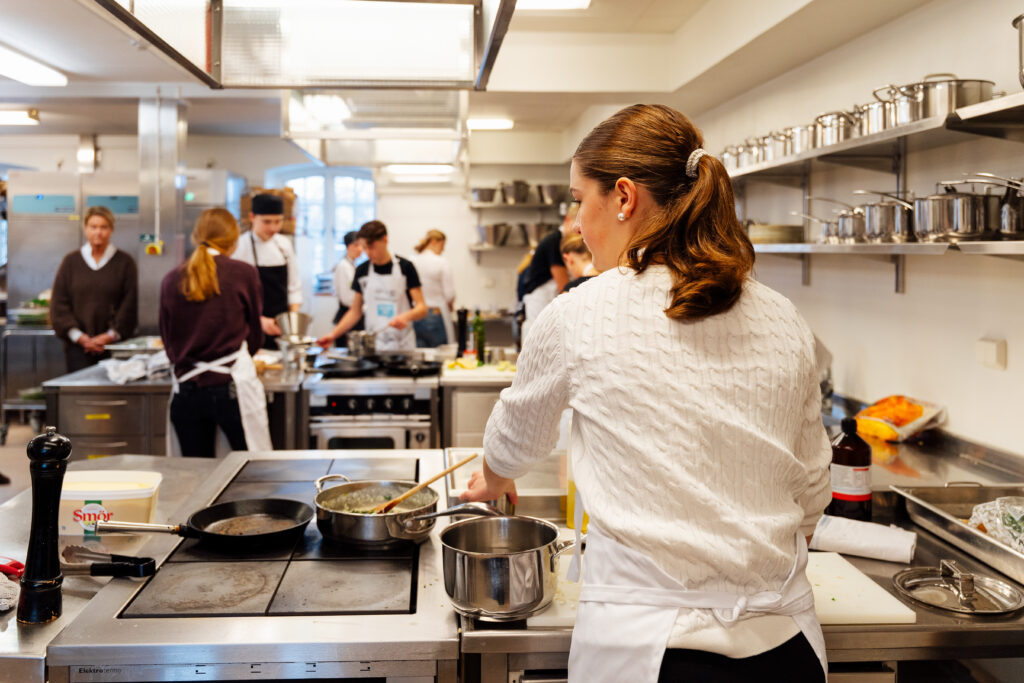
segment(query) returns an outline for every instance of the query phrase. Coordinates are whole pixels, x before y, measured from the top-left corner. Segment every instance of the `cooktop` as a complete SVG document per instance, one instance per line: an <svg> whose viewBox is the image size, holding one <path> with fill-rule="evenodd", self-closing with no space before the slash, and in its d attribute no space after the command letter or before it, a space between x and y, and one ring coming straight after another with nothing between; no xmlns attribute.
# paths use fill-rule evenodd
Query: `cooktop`
<svg viewBox="0 0 1024 683"><path fill-rule="evenodd" d="M184 539L151 579L118 616L122 618L166 618L179 617L398 614L415 614L419 546L412 543L396 543L383 546L365 546L336 543L322 537L313 519L300 539L288 546L240 553L222 552L192 539ZM418 480L419 460L415 458L381 458L370 461L332 460L249 460L213 503L249 498L272 497L300 500L314 507L315 479L329 473L342 473L352 479L385 479Z"/></svg>

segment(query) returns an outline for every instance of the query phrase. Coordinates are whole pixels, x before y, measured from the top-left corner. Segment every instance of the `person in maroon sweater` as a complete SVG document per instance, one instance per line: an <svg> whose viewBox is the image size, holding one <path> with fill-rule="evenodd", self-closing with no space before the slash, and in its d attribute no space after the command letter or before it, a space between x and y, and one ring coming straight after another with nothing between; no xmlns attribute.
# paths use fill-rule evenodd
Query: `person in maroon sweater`
<svg viewBox="0 0 1024 683"><path fill-rule="evenodd" d="M209 370L187 378L199 362L211 363L237 352L245 341L250 353L258 351L264 338L260 322L262 295L258 274L254 266L229 258L237 245L239 230L234 218L227 210L218 208L203 211L191 235L196 249L188 261L165 276L161 285L159 319L160 332L176 378L183 378L170 404L170 416L184 456L215 457L216 427L223 431L233 450L246 450L247 446L235 385L230 374Z"/></svg>

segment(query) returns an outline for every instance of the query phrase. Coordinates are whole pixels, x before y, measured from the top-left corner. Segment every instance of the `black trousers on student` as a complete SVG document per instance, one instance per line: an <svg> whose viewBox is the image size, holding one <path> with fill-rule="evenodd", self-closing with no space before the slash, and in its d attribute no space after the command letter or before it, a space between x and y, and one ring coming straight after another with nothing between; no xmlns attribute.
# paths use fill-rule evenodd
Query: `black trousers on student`
<svg viewBox="0 0 1024 683"><path fill-rule="evenodd" d="M817 656L803 634L799 633L782 645L761 654L746 658L734 659L719 654L696 650L670 648L666 650L659 676L659 683L672 683L684 681L695 683L749 683L753 681L784 681L788 683L825 683L825 676Z"/></svg>
<svg viewBox="0 0 1024 683"><path fill-rule="evenodd" d="M211 386L199 386L194 382L190 381L181 384L170 405L170 417L181 446L182 456L214 458L216 448L216 429L220 426L233 450L246 450L247 446L234 382Z"/></svg>

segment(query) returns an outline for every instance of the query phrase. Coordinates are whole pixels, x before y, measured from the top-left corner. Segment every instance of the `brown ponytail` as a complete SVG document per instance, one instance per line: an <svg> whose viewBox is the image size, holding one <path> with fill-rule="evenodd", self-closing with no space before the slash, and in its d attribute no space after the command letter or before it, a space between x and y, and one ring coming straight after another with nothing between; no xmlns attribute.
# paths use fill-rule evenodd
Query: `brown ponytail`
<svg viewBox="0 0 1024 683"><path fill-rule="evenodd" d="M446 242L446 235L441 231L436 229L432 229L427 232L425 236L414 248L417 253L422 253L432 241Z"/></svg>
<svg viewBox="0 0 1024 683"><path fill-rule="evenodd" d="M686 163L692 151L704 145L702 136L689 119L672 108L661 105L635 105L619 111L589 133L576 150L573 159L582 174L597 181L603 193L610 192L621 177L647 188L656 206L642 221L626 248L625 264L640 274L653 263L667 265L673 276L671 303L664 313L676 320L695 321L729 310L739 297L754 260L753 247L736 216L731 182L723 165L711 155L703 155L696 164L696 179L686 175Z"/></svg>
<svg viewBox="0 0 1024 683"><path fill-rule="evenodd" d="M204 211L197 220L191 238L196 248L189 260L182 268L182 275L179 285L180 290L188 301L201 302L220 294L220 289L216 266L213 255L207 247L212 247L223 254L230 254L236 245L239 234L239 228L232 214L223 208L215 208Z"/></svg>

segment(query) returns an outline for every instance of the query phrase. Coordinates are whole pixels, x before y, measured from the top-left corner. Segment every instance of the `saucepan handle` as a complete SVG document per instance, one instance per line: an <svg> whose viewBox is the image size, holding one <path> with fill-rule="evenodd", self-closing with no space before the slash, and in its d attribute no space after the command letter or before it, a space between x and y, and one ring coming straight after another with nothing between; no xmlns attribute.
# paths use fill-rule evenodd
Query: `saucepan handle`
<svg viewBox="0 0 1024 683"><path fill-rule="evenodd" d="M178 525L152 524L145 523L97 521L95 527L97 533L112 532L162 533L167 533L180 535L184 535L183 531L184 525Z"/></svg>
<svg viewBox="0 0 1024 683"><path fill-rule="evenodd" d="M462 514L473 514L483 516L494 516L499 517L505 515L495 507L485 503L474 502L460 504L442 511L433 512L411 518L410 521L422 521L447 516Z"/></svg>
<svg viewBox="0 0 1024 683"><path fill-rule="evenodd" d="M556 542L556 549L550 558L550 568L552 573L555 573L557 569L557 558L566 551L573 549L576 545L575 539L572 539L560 542ZM581 553L586 551L586 535L581 540L580 549Z"/></svg>
<svg viewBox="0 0 1024 683"><path fill-rule="evenodd" d="M323 492L323 484L326 482L340 479L350 483L352 481L345 475L339 473L337 474L329 474L318 478L315 482L315 486L318 493Z"/></svg>

